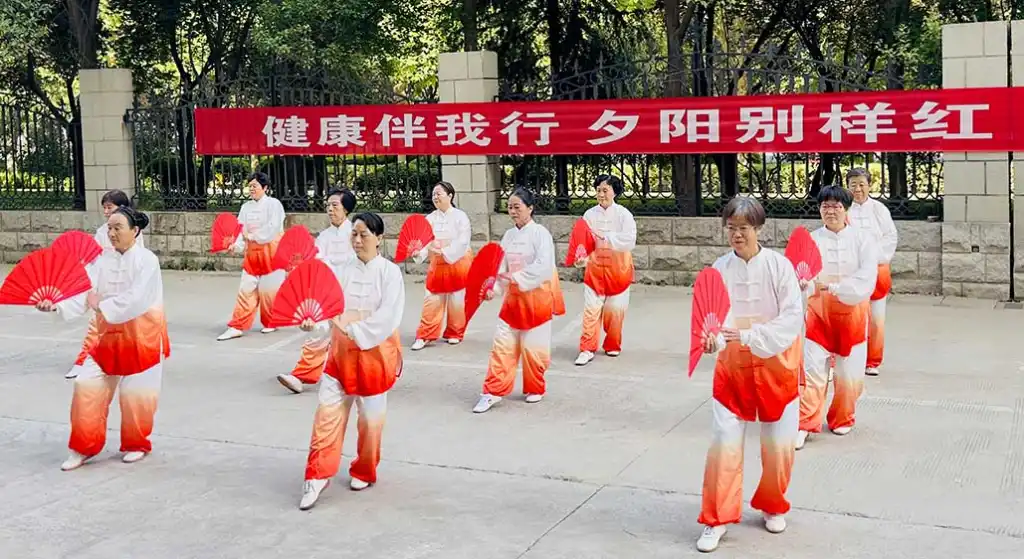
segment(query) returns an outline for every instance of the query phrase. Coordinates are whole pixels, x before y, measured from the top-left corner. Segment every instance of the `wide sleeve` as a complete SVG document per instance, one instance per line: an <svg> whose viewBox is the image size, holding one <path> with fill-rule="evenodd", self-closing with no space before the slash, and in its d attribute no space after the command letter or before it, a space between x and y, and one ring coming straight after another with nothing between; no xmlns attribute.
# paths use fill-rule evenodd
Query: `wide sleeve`
<svg viewBox="0 0 1024 559"><path fill-rule="evenodd" d="M768 263L773 285L776 291L775 297L778 302L778 315L766 323L752 325L751 328L740 331L741 344L750 348L752 353L763 360L782 353L790 347L801 333L804 316L802 295L796 274L789 262L776 259Z"/></svg>
<svg viewBox="0 0 1024 559"><path fill-rule="evenodd" d="M128 289L114 296L101 300L98 305L100 311L107 322L113 324L119 324L127 322L144 314L153 304L159 287L160 274L159 261L153 256L149 258L145 258L137 264L136 272Z"/></svg>
<svg viewBox="0 0 1024 559"><path fill-rule="evenodd" d="M839 299L845 305L855 305L869 299L875 288L878 270L878 251L874 243L869 241L866 235L858 233L856 243L858 266L857 270L851 275L834 284L829 285L829 291Z"/></svg>
<svg viewBox="0 0 1024 559"><path fill-rule="evenodd" d="M879 250L880 254L880 263L886 264L891 262L894 257L897 248L898 240L898 232L890 212L886 206L880 202L874 205L878 223L881 231L881 241Z"/></svg>
<svg viewBox="0 0 1024 559"><path fill-rule="evenodd" d="M87 303L87 296L90 291L86 291L76 296L64 300L58 303L54 306L57 316L66 321L71 321L83 316L88 312ZM93 286L93 290L96 284L94 281Z"/></svg>
<svg viewBox="0 0 1024 559"><path fill-rule="evenodd" d="M315 240L315 246L317 250L316 259L327 262L328 246L327 231L321 231Z"/></svg>
<svg viewBox="0 0 1024 559"><path fill-rule="evenodd" d="M347 325L345 330L349 337L354 340L361 350L368 350L378 346L391 336L401 323L405 304L405 295L404 282L400 270L395 266L387 266L384 273L381 304L367 318Z"/></svg>
<svg viewBox="0 0 1024 559"><path fill-rule="evenodd" d="M246 224L246 215L250 208L250 204L248 202L243 205L238 214L237 219L243 226L241 233L236 238L232 247L237 251L241 251L245 249L247 232L245 228Z"/></svg>
<svg viewBox="0 0 1024 559"><path fill-rule="evenodd" d="M467 254L470 245L471 237L471 225L468 216L463 212L459 211L455 213L456 217L455 221L456 233L448 246L442 249L442 255L445 261L450 264L454 264Z"/></svg>
<svg viewBox="0 0 1024 559"><path fill-rule="evenodd" d="M534 245L534 258L532 262L521 270L512 274L512 279L522 291L529 291L540 287L543 283L552 279L555 262L554 258L555 254L553 240L547 230L539 226L531 234L531 241Z"/></svg>
<svg viewBox="0 0 1024 559"><path fill-rule="evenodd" d="M285 213L282 204L276 199L270 199L266 210L267 214L266 222L262 224L253 237L254 241L260 244L268 244L276 238L283 232L285 217Z"/></svg>
<svg viewBox="0 0 1024 559"><path fill-rule="evenodd" d="M606 240L609 244L612 250L622 252L632 251L636 247L637 229L635 219L629 211L622 207L617 207L617 231L606 233Z"/></svg>

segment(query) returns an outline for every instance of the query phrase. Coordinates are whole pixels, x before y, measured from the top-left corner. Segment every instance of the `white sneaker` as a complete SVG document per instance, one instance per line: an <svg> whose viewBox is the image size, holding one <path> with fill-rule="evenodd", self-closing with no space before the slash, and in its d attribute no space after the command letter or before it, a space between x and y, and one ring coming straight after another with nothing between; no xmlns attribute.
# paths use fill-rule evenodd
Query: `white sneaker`
<svg viewBox="0 0 1024 559"><path fill-rule="evenodd" d="M217 338L217 341L223 341L238 338L243 335L243 331L233 328L229 328Z"/></svg>
<svg viewBox="0 0 1024 559"><path fill-rule="evenodd" d="M765 526L766 530L771 533L776 534L782 533L786 529L787 525L784 515L775 515L765 514L764 516Z"/></svg>
<svg viewBox="0 0 1024 559"><path fill-rule="evenodd" d="M605 351L606 355L610 357L615 357L619 356L621 352L619 351Z"/></svg>
<svg viewBox="0 0 1024 559"><path fill-rule="evenodd" d="M307 510L311 508L315 505L321 494L330 484L330 479L315 479L305 481L303 487L303 494L299 506L300 510Z"/></svg>
<svg viewBox="0 0 1024 559"><path fill-rule="evenodd" d="M535 403L539 402L543 399L543 395L539 394L527 394L524 400L528 403Z"/></svg>
<svg viewBox="0 0 1024 559"><path fill-rule="evenodd" d="M502 397L486 394L482 394L476 405L473 409L473 413L483 413L487 411L495 404L502 400Z"/></svg>
<svg viewBox="0 0 1024 559"><path fill-rule="evenodd" d="M360 491L369 487L371 484L363 480L353 477L350 481L350 489L354 491Z"/></svg>
<svg viewBox="0 0 1024 559"><path fill-rule="evenodd" d="M447 338L447 343L451 345L458 345L462 340L458 338L449 338L448 340Z"/></svg>
<svg viewBox="0 0 1024 559"><path fill-rule="evenodd" d="M800 430L796 439L795 448L797 451L803 448L806 442L810 432L806 431Z"/></svg>
<svg viewBox="0 0 1024 559"><path fill-rule="evenodd" d="M833 382L834 378L834 368L829 368L828 382Z"/></svg>
<svg viewBox="0 0 1024 559"><path fill-rule="evenodd" d="M82 367L79 365L74 365L64 376L65 379L73 379L77 377Z"/></svg>
<svg viewBox="0 0 1024 559"><path fill-rule="evenodd" d="M303 384L299 379L292 375L288 374L282 374L277 376L279 383L294 394L298 394L303 392Z"/></svg>
<svg viewBox="0 0 1024 559"><path fill-rule="evenodd" d="M583 366L588 364L595 356L594 352L584 351L579 353L579 355L575 362L575 366Z"/></svg>
<svg viewBox="0 0 1024 559"><path fill-rule="evenodd" d="M261 333L266 334L275 332L278 328L272 328L266 327L261 329Z"/></svg>
<svg viewBox="0 0 1024 559"><path fill-rule="evenodd" d="M126 453L122 458L122 462L125 463L131 464L139 461L146 457L148 453L140 451L132 451Z"/></svg>
<svg viewBox="0 0 1024 559"><path fill-rule="evenodd" d="M849 426L845 426L847 427L841 427L833 429L831 430L834 434L842 436L847 434L851 432L853 427Z"/></svg>
<svg viewBox="0 0 1024 559"><path fill-rule="evenodd" d="M869 367L865 369L865 374L869 376L878 376L879 372L878 368L873 367Z"/></svg>
<svg viewBox="0 0 1024 559"><path fill-rule="evenodd" d="M706 526L697 542L697 549L702 552L710 552L716 550L722 537L727 532L727 528L724 524L717 526Z"/></svg>
<svg viewBox="0 0 1024 559"><path fill-rule="evenodd" d="M426 346L426 342L424 340L420 339L416 339L412 345L411 348L412 351L418 351L422 349Z"/></svg>
<svg viewBox="0 0 1024 559"><path fill-rule="evenodd" d="M84 463L92 457L83 455L74 451L71 451L69 456L61 466L61 471L70 471L76 469L84 464Z"/></svg>

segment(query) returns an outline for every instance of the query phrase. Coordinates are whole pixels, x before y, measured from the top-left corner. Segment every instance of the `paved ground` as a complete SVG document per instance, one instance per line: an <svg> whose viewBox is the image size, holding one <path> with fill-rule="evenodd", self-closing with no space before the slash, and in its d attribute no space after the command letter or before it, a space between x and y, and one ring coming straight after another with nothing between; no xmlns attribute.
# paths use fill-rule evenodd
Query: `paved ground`
<svg viewBox="0 0 1024 559"><path fill-rule="evenodd" d="M114 430L102 459L71 473L58 471L65 456L70 383L61 378L78 350L85 323L59 323L24 309L0 307L0 526L0 558L289 558L338 557L445 558L648 558L696 556L700 486L709 433L710 362L703 362L692 380L685 375L690 298L682 289L637 287L626 327L626 352L616 360L601 357L584 369L573 368L581 302L580 285L565 285L569 313L555 323L555 361L549 374L549 396L539 405L525 405L518 396L479 416L469 412L479 393L497 306L484 306L463 345L407 353L406 371L390 397L379 485L358 495L347 490L345 470L310 513L297 510L316 394L288 395L273 378L294 363L302 336L297 329L215 343L230 312L237 283L235 276L164 272L173 354L166 370L152 456L135 466L119 463ZM747 510L743 525L733 527L715 556L730 558L1024 558L1024 356L1020 349L1024 313L987 304L901 297L891 304L889 350L883 376L869 380L855 432L844 438L821 435L798 454L790 495L795 506L785 535L766 534L755 511ZM410 279L402 337L409 343L417 321L422 285ZM754 428L747 440L747 500L760 473ZM354 435L346 441L346 458L354 447ZM109 425L118 426L116 405Z"/></svg>

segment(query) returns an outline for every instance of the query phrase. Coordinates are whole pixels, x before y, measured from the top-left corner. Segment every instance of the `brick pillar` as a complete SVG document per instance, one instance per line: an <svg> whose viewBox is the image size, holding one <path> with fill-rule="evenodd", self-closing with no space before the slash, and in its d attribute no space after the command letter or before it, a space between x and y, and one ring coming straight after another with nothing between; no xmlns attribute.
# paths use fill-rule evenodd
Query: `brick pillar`
<svg viewBox="0 0 1024 559"><path fill-rule="evenodd" d="M945 295L1005 300L1009 297L1011 281L1009 163L1008 153L979 153L945 152L943 169L944 189L944 222L942 228L942 288ZM1008 86L1008 26L1007 21L945 25L942 30L943 68L943 88L1002 87Z"/></svg>
<svg viewBox="0 0 1024 559"><path fill-rule="evenodd" d="M490 237L490 215L494 212L501 182L499 158L495 156L460 156L444 155L442 159L442 177L456 188L456 205L468 214L471 222L474 241L487 241ZM438 68L440 103L474 103L495 101L498 93L498 66L496 53L488 51L440 53Z"/></svg>
<svg viewBox="0 0 1024 559"><path fill-rule="evenodd" d="M101 212L100 200L104 192L113 189L125 191L130 197L134 195L135 185L134 154L130 128L124 122L126 111L132 107L134 98L132 75L130 70L123 69L80 70L79 76L84 158L86 209L91 212Z"/></svg>

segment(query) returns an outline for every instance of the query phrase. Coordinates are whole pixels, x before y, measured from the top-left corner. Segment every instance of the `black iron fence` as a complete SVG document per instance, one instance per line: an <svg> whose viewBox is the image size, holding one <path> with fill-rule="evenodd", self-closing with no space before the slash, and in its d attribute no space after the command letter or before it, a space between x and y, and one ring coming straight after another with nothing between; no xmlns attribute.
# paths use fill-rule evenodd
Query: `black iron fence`
<svg viewBox="0 0 1024 559"><path fill-rule="evenodd" d="M64 123L44 110L18 103L0 103L0 210L61 210L84 209L84 190L83 161L81 155L81 127L79 122Z"/></svg>

